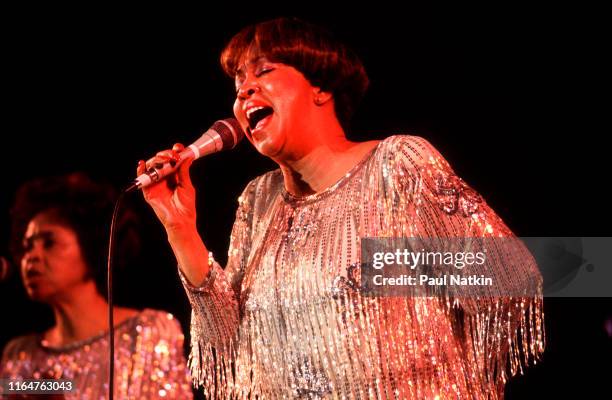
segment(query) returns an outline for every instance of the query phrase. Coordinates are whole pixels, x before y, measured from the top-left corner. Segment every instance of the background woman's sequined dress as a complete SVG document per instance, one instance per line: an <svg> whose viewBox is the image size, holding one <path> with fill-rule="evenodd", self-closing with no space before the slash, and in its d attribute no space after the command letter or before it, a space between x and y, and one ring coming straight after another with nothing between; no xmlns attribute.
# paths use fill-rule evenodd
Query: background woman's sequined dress
<svg viewBox="0 0 612 400"><path fill-rule="evenodd" d="M381 142L375 150L329 190L299 199L286 192L279 169L253 180L241 195L225 270L215 263L203 285L196 288L180 273L193 309L190 365L195 382L204 386L205 393L212 398L226 398L232 394L240 398L345 398L349 399L502 398L506 378L540 355L544 347L540 274L528 253L505 254L499 259L513 261L496 266L511 290L536 284L540 296L492 298L368 297L359 294L360 237L505 237L513 235L477 193L456 176L441 155L425 140L412 136L393 136Z"/></svg>
<svg viewBox="0 0 612 400"><path fill-rule="evenodd" d="M134 317L127 319L115 328L115 399L189 399L193 397L183 352L183 342L184 338L178 323L171 314L150 309L146 309ZM73 380L75 391L63 394L65 399L98 400L108 398L108 332L84 341L68 345L60 348L47 346L41 342L39 335L27 335L12 340L5 349L0 368L0 377L11 379L64 379Z"/></svg>

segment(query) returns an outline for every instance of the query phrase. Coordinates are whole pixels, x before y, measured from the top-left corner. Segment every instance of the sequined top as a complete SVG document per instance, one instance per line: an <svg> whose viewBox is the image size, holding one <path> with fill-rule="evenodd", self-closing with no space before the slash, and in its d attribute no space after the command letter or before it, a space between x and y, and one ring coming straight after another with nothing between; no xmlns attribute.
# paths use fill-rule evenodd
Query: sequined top
<svg viewBox="0 0 612 400"><path fill-rule="evenodd" d="M507 237L513 234L478 194L459 178L434 147L421 137L397 135L381 141L373 151L328 190L299 198L285 191L281 170L271 171L249 182L241 196L231 237L227 267L223 269L215 262L200 288L189 283L179 267L179 273L192 306L190 369L195 383L201 385L209 398L312 399L466 399L503 398L505 379L539 357L544 348L541 275L532 259L523 254L506 254L498 267L509 285L537 285L537 295L517 297L446 298L426 297L367 297L359 292L360 238L371 237Z"/></svg>
<svg viewBox="0 0 612 400"><path fill-rule="evenodd" d="M114 395L116 399L192 399L193 395L183 352L183 344L184 338L180 326L171 314L146 308L133 317L127 319L115 327L115 390ZM88 339L61 347L52 347L47 345L38 334L26 335L14 339L5 347L0 370L0 376L9 379L71 379L75 388L73 392L64 394L65 399L102 400L108 398L108 331Z"/></svg>

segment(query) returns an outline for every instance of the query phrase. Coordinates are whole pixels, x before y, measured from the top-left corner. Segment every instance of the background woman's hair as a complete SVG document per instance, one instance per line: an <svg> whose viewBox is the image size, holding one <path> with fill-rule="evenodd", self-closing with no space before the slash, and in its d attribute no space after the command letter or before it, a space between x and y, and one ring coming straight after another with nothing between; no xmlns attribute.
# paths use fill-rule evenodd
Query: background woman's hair
<svg viewBox="0 0 612 400"><path fill-rule="evenodd" d="M369 84L369 80L363 64L357 55L325 29L296 18L279 18L245 27L232 38L221 54L221 64L226 74L233 78L241 63L245 61L245 56L250 59L264 56L272 62L279 62L292 66L301 72L312 85L325 91L333 93L336 115L345 130L348 131L350 119L364 96Z"/></svg>
<svg viewBox="0 0 612 400"><path fill-rule="evenodd" d="M75 231L83 255L89 269L89 274L95 280L99 293L106 295L106 264L110 223L117 193L111 185L94 181L86 173L76 172L71 174L55 177L34 179L23 184L17 191L11 212L12 229L11 234L11 252L16 265L19 265L24 252L22 242L29 221L41 212L48 212L59 223ZM116 238L115 262L119 266L126 263L140 250L140 239L138 233L138 219L136 214L127 207L122 207L118 220L118 234Z"/></svg>

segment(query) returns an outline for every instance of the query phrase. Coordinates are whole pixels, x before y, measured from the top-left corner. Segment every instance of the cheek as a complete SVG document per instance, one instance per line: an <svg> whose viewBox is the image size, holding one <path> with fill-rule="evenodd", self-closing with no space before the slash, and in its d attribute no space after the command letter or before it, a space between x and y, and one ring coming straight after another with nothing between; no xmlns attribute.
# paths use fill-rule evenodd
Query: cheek
<svg viewBox="0 0 612 400"><path fill-rule="evenodd" d="M243 129L244 131L248 125L246 118L246 117L242 111L242 106L241 102L237 99L236 99L233 105L233 112L235 117L238 121Z"/></svg>
<svg viewBox="0 0 612 400"><path fill-rule="evenodd" d="M282 110L286 117L301 119L304 115L305 111L308 110L310 97L308 92L301 87L295 87L288 85L282 89L283 95L281 96L277 96L278 102L278 108Z"/></svg>
<svg viewBox="0 0 612 400"><path fill-rule="evenodd" d="M88 268L80 252L78 251L67 251L60 254L55 254L48 257L48 262L52 270L64 281L74 282L83 280L88 273Z"/></svg>
<svg viewBox="0 0 612 400"><path fill-rule="evenodd" d="M238 99L236 99L233 104L233 110L234 116L240 121L238 122L243 122L241 121L240 110L240 105Z"/></svg>

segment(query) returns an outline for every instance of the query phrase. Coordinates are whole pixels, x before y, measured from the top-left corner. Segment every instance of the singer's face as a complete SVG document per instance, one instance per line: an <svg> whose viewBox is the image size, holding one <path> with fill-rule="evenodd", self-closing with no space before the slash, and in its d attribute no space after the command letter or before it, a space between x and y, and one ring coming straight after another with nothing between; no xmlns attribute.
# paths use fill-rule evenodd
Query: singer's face
<svg viewBox="0 0 612 400"><path fill-rule="evenodd" d="M56 221L57 219L44 212L35 216L29 223L23 240L24 252L21 264L21 272L25 288L30 298L37 301L50 302L61 298L73 289L87 280L87 265L82 254L75 231Z"/></svg>
<svg viewBox="0 0 612 400"><path fill-rule="evenodd" d="M236 76L235 82L237 91L237 95L234 105L234 114L246 133L247 137L260 153L277 161L282 161L295 155L308 146L309 135L303 133L308 133L309 123L313 110L316 90L298 70L285 64L271 62L264 57L260 57L255 60L243 63Z"/></svg>

